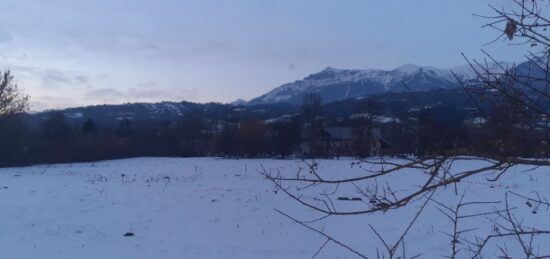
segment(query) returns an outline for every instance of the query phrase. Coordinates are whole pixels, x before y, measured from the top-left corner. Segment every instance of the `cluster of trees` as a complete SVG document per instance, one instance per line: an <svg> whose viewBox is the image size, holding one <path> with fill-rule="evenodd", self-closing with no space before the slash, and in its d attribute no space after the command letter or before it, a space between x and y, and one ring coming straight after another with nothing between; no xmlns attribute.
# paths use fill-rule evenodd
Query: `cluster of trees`
<svg viewBox="0 0 550 259"><path fill-rule="evenodd" d="M19 145L25 141L26 134L24 124L21 119L22 114L28 110L28 104L29 96L23 93L14 82L14 78L9 71L5 72L0 72L0 159L5 164L10 164L15 157L23 156L23 154L26 150Z"/></svg>
<svg viewBox="0 0 550 259"><path fill-rule="evenodd" d="M372 154L373 141L381 141L388 145L376 154L395 155L409 154L423 156L452 152L473 155L513 155L534 157L547 155L549 151L539 126L540 120L529 121L531 128L525 127L524 116L511 116L513 108L511 102L503 102L487 111L481 123L466 124L467 120L481 119L480 115L452 103L430 106L399 102L391 99L367 98L356 103L354 109L344 116L325 113L320 97L312 92L304 96L299 114L264 122L258 118L246 117L230 121L212 120L192 112L176 120L138 120L122 119L116 124L97 123L91 119L80 122L67 118L63 112L57 111L45 113L38 119L30 120L30 115L26 114L28 96L24 95L13 82L10 72L3 74L2 88L3 108L0 117L0 166L6 166L48 163L81 162L144 156L217 156L240 157L286 157L293 154L323 157L348 155L362 157ZM349 139L334 139L324 130L330 127L350 128L353 134ZM434 92L417 93L415 99L442 99L450 95L447 90ZM483 100L477 98L476 103L487 106L495 101L486 94ZM318 146L316 151L303 152L302 143ZM338 141L345 141L348 148L329 148ZM390 118L391 122L379 122L379 118ZM377 129L381 134L374 136L371 129Z"/></svg>
<svg viewBox="0 0 550 259"><path fill-rule="evenodd" d="M0 116L0 166L24 165L28 164L78 162L146 156L195 156L218 155L240 157L275 156L275 155L286 156L291 155L300 138L300 127L296 120L266 124L258 120L246 120L239 123L211 122L194 115L188 115L177 121L153 120L138 121L126 119L120 120L118 125L99 125L89 118L83 123L74 123L61 112L50 112L41 119L39 123L31 123L28 116L22 113L5 116Z"/></svg>

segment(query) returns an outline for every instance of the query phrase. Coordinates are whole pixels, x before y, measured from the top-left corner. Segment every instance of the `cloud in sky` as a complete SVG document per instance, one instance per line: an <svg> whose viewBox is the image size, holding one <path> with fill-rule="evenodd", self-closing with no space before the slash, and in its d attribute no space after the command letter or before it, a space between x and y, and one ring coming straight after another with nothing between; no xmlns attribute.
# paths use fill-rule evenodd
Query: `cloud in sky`
<svg viewBox="0 0 550 259"><path fill-rule="evenodd" d="M103 89L98 89L89 91L86 93L86 97L97 101L100 102L110 103L115 102L124 97L124 93L121 91L111 88L101 88Z"/></svg>
<svg viewBox="0 0 550 259"><path fill-rule="evenodd" d="M6 43L12 41L13 39L12 35L8 33L0 31L0 44L2 43Z"/></svg>
<svg viewBox="0 0 550 259"><path fill-rule="evenodd" d="M180 100L202 102L213 101L228 102L240 98L249 99L264 93L281 84L299 79L328 66L347 68L393 68L406 63L447 67L464 63L459 52L479 58L481 48L486 48L497 57L509 61L522 60L525 49L521 46L511 47L500 41L488 47L482 46L496 37L496 32L480 28L485 21L471 14L490 14L489 3L499 6L503 3L497 0L479 1L452 1L430 0L406 1L375 1L289 0L267 1L245 0L109 0L84 1L62 0L4 0L3 5L9 11L0 16L0 68L13 70L20 86L26 89L36 104L32 109L54 108L95 103L143 101Z"/></svg>
<svg viewBox="0 0 550 259"><path fill-rule="evenodd" d="M45 71L42 76L43 85L46 87L51 88L57 89L59 84L64 84L71 83L71 80L68 78L66 76L63 72L57 71Z"/></svg>

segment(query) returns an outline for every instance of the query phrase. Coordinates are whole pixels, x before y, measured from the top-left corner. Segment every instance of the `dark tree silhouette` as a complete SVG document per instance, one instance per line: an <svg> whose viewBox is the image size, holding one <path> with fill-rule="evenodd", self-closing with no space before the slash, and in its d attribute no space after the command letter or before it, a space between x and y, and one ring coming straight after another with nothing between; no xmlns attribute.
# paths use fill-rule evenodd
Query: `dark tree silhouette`
<svg viewBox="0 0 550 259"><path fill-rule="evenodd" d="M25 94L19 89L17 85L14 81L14 77L12 76L10 71L3 72L5 73L0 72L0 116L24 112L28 110L28 106L29 96Z"/></svg>
<svg viewBox="0 0 550 259"><path fill-rule="evenodd" d="M95 124L92 119L87 119L85 123L83 124L82 131L85 133L95 133L97 130L97 126Z"/></svg>
<svg viewBox="0 0 550 259"><path fill-rule="evenodd" d="M317 93L306 93L303 97L302 104L301 108L303 117L304 117L305 121L310 123L314 121L317 117L321 115L322 104L322 100L320 95Z"/></svg>
<svg viewBox="0 0 550 259"><path fill-rule="evenodd" d="M28 147L28 128L25 124L22 114L28 110L28 104L29 96L23 93L14 81L14 78L9 70L5 72L0 72L0 165L8 165L19 164L25 161L26 152Z"/></svg>
<svg viewBox="0 0 550 259"><path fill-rule="evenodd" d="M132 130L131 122L129 119L125 118L125 119L120 120L119 124L116 130L116 133L118 137L125 138L131 136Z"/></svg>

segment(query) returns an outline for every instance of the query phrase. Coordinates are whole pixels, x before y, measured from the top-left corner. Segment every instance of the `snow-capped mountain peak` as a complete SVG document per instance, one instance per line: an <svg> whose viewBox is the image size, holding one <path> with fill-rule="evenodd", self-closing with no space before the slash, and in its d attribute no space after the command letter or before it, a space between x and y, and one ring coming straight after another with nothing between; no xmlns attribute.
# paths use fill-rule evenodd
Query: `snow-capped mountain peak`
<svg viewBox="0 0 550 259"><path fill-rule="evenodd" d="M412 64L406 64L394 69L394 71L398 71L406 74L410 74L418 72L422 67Z"/></svg>
<svg viewBox="0 0 550 259"><path fill-rule="evenodd" d="M285 102L297 104L301 102L303 95L308 92L315 92L320 93L324 102L329 102L346 99L362 97L368 95L396 91L404 91L403 83L407 83L408 87L414 90L425 90L438 87L448 88L456 86L451 76L450 69L442 69L430 67L424 67L411 64L407 64L392 70L372 69L343 69L331 67L327 67L319 72L311 74L300 80L280 86L266 94L250 101L249 104L260 104Z"/></svg>
<svg viewBox="0 0 550 259"><path fill-rule="evenodd" d="M392 92L404 91L408 89L415 91L422 91L434 88L452 88L457 86L455 75L461 80L470 80L476 78L476 74L470 65L466 65L449 68L442 68L406 64L391 70L373 69L342 69L329 66L319 72L311 74L300 80L280 86L265 94L248 102L248 104L265 104L286 102L297 104L301 103L304 94L310 92L318 92L325 103L352 98L360 98L368 95ZM513 67L514 63L501 62L484 64L482 71L487 69L493 72Z"/></svg>

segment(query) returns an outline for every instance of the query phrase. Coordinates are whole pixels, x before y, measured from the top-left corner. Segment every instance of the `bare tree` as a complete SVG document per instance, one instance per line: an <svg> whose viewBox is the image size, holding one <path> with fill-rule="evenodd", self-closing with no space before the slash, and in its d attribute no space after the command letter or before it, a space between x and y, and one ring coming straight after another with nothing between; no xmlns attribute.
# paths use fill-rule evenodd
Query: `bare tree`
<svg viewBox="0 0 550 259"><path fill-rule="evenodd" d="M483 253L490 245L500 251L500 258L512 258L507 245L517 244L524 258L538 258L549 257L542 251L535 249L536 237L550 234L549 230L536 225L528 226L514 214L515 208L509 205L509 196L524 202L530 207L549 205L544 197L532 197L528 194L520 194L508 191L498 201L464 200L464 195L459 195L471 179L483 179L492 184L501 180L503 175L517 173L518 165L529 166L530 170L549 165L550 122L550 41L548 11L548 0L510 0L513 5L511 10L490 6L494 16L481 16L490 21L483 27L497 29L501 34L495 41L502 39L513 44L528 44L532 49L526 56L528 62L507 68L486 52L486 58L481 61L465 58L477 76L474 80L465 81L456 76L457 81L471 97L481 116L489 122L487 128L493 138L495 149L466 155L463 151L451 148L441 148L419 157L406 156L389 159L383 157L358 160L352 165L364 167L363 175L349 176L340 172L328 175L320 173L318 163L307 163L307 170L300 170L293 175L263 170L263 175L281 191L299 204L320 214L320 220L330 217L368 215L396 210L419 203L424 205L405 228L401 237L394 243L387 242L375 226L370 226L373 236L381 240L385 253L376 252L377 258L408 258L405 253L405 237L426 205L435 206L452 224L452 230L439 230L450 237L449 258L483 258ZM342 208L336 205L340 189L356 189L365 202L358 206ZM336 239L328 233L314 228L306 222L282 212L284 216L324 236L327 241L320 250L329 242L337 244L364 258L366 255ZM472 228L462 229L459 223L466 219L476 219L482 217L491 221L494 229L484 236L469 233L480 227L482 220L476 221L478 225ZM405 190L388 179L413 173L415 181L415 186ZM446 204L436 200L431 196L442 191L454 191L458 201L458 205ZM492 206L489 210L468 214L462 213L462 209L479 205ZM520 149L536 150L540 143L540 152L533 152L533 158L523 158ZM490 111L478 102L482 98L491 104ZM456 164L468 164L468 167L457 167ZM497 131L504 125L509 126L503 131ZM403 246L402 253L396 249ZM492 242L498 239L503 243Z"/></svg>
<svg viewBox="0 0 550 259"><path fill-rule="evenodd" d="M305 120L310 123L314 121L315 121L316 117L321 115L321 111L322 103L321 97L319 93L311 92L309 93L305 93L303 97L301 109Z"/></svg>
<svg viewBox="0 0 550 259"><path fill-rule="evenodd" d="M9 70L5 72L0 72L0 116L14 114L24 112L28 110L28 104L29 96L25 94L19 89L17 85L14 81L14 78Z"/></svg>

